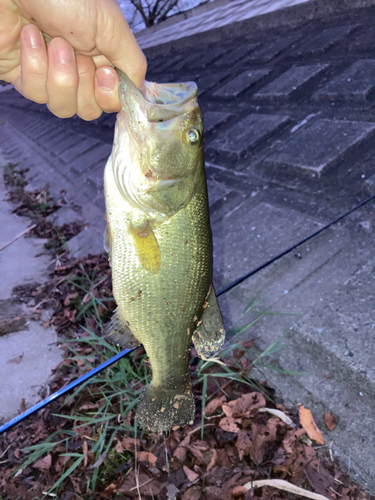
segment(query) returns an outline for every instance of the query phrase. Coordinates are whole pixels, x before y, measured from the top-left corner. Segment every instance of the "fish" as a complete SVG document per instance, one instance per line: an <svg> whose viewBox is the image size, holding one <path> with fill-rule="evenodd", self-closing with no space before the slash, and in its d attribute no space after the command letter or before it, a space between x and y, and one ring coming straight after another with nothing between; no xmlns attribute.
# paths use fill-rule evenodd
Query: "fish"
<svg viewBox="0 0 375 500"><path fill-rule="evenodd" d="M136 412L137 423L143 429L157 433L166 432L175 427L194 423L195 405L189 367L189 360L192 341L200 358L207 359L220 349L225 339L225 329L212 281L212 243L205 172L203 140L203 116L197 101L197 85L193 82L162 84L146 81L142 88L137 88L123 72L117 69L119 76L119 89L121 109L117 116L113 148L105 168L104 183L107 226L105 236L105 247L108 252L112 273L113 292L117 307L105 331L105 337L123 349L143 344L152 368L151 382L139 399Z"/></svg>

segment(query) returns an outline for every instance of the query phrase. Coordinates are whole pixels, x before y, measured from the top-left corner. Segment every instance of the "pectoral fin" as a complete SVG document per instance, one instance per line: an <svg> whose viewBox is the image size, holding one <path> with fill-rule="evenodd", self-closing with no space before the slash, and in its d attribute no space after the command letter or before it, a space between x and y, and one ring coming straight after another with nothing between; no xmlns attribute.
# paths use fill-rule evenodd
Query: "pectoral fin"
<svg viewBox="0 0 375 500"><path fill-rule="evenodd" d="M113 314L112 318L110 322L106 327L104 337L111 342L124 349L131 349L136 347L141 344L135 337L126 321L122 319L119 313L119 309L116 309Z"/></svg>
<svg viewBox="0 0 375 500"><path fill-rule="evenodd" d="M217 351L218 351L224 342L225 338L225 331L219 306L213 286L211 285L207 296L203 305L203 311L200 322L198 321L196 330L193 334L193 341L198 354L202 359L206 359L212 356Z"/></svg>
<svg viewBox="0 0 375 500"><path fill-rule="evenodd" d="M142 266L149 272L153 274L159 273L161 265L161 253L159 245L149 221L145 221L143 224L130 227L137 256Z"/></svg>

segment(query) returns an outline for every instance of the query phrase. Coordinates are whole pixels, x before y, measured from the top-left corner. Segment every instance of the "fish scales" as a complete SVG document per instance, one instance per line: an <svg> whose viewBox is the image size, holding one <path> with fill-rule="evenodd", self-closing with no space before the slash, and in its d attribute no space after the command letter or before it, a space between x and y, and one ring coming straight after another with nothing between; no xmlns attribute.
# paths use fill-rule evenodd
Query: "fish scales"
<svg viewBox="0 0 375 500"><path fill-rule="evenodd" d="M200 111L197 105L195 84L189 84L185 93L176 84L148 87L141 94L120 71L123 110L118 117L113 151L105 170L106 217L108 224L108 244L112 269L113 290L118 309L107 331L107 337L124 347L142 342L149 357L152 369L152 382L139 401L137 416L140 425L153 431L166 431L176 425L183 425L193 420L195 408L189 370L189 350L193 338L198 351L203 357L211 355L223 342L225 333L220 313L212 286L212 245L203 157L203 125ZM168 139L174 147L164 155ZM175 163L170 169L166 164L172 155ZM156 102L156 121L151 121ZM196 331L201 322L201 332Z"/></svg>

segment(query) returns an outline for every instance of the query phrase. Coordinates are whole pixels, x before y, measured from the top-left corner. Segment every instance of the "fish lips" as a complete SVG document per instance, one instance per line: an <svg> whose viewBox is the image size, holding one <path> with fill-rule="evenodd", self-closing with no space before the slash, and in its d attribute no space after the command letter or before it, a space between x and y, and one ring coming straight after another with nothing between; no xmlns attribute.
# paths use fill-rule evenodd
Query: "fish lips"
<svg viewBox="0 0 375 500"><path fill-rule="evenodd" d="M151 123L167 121L181 115L186 115L198 108L197 95L197 85L193 82L162 84L146 81L140 89L135 86L126 74L117 69L119 76L119 89L121 106L134 114L134 107Z"/></svg>

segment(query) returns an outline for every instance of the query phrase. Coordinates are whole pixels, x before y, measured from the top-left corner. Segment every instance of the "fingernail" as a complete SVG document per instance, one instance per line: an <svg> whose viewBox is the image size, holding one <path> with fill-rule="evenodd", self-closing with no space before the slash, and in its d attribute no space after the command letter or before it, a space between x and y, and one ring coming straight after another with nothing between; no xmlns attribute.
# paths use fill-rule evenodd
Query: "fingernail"
<svg viewBox="0 0 375 500"><path fill-rule="evenodd" d="M74 53L73 48L65 43L61 40L55 39L49 44L53 52L54 58L61 63L68 64L74 61L75 57Z"/></svg>
<svg viewBox="0 0 375 500"><path fill-rule="evenodd" d="M28 35L27 40L29 44L32 48L36 48L41 47L44 45L44 40L42 34L39 29L32 25L28 28Z"/></svg>
<svg viewBox="0 0 375 500"><path fill-rule="evenodd" d="M111 71L112 70L110 70L106 68L101 68L97 73L97 82L100 88L106 91L110 91L114 89L116 81L115 77Z"/></svg>

